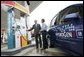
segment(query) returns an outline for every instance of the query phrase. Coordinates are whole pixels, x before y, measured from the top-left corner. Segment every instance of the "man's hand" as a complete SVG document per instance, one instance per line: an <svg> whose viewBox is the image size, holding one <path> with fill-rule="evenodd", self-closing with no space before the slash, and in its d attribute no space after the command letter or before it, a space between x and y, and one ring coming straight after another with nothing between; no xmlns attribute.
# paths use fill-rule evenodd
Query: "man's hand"
<svg viewBox="0 0 84 57"><path fill-rule="evenodd" d="M42 31L39 31L40 34L42 34Z"/></svg>

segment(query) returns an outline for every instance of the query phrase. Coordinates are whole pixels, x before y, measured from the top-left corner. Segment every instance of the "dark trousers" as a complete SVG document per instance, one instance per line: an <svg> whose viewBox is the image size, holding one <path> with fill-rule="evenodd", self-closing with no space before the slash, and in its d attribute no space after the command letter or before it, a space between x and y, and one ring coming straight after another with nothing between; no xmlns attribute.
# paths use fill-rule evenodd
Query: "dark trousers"
<svg viewBox="0 0 84 57"><path fill-rule="evenodd" d="M40 34L36 34L35 36L36 48L37 50L39 46L39 42L40 44L40 49L42 47L42 43Z"/></svg>
<svg viewBox="0 0 84 57"><path fill-rule="evenodd" d="M46 37L47 33L47 31L45 30L41 32L43 33L42 34L43 46L44 49L48 48L48 42Z"/></svg>

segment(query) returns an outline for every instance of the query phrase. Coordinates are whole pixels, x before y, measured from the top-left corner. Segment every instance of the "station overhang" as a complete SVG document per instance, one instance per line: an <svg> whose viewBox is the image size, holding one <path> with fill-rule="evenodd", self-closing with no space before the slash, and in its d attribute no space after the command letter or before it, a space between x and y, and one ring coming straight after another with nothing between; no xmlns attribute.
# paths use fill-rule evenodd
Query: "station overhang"
<svg viewBox="0 0 84 57"><path fill-rule="evenodd" d="M2 6L4 4L6 6L13 7L21 11L21 12L25 12L24 13L29 15L29 11L28 10L30 9L25 9L27 8L14 1L1 1Z"/></svg>

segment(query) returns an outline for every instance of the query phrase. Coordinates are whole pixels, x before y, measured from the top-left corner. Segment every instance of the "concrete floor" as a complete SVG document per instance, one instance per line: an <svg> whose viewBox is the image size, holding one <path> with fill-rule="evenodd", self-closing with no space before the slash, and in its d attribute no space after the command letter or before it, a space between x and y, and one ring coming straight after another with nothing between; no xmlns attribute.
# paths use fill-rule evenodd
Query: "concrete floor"
<svg viewBox="0 0 84 57"><path fill-rule="evenodd" d="M68 56L67 53L66 53L58 48L49 48L45 50L39 50L39 52L36 51L35 47L33 47L33 49L29 52L26 53L22 56Z"/></svg>
<svg viewBox="0 0 84 57"><path fill-rule="evenodd" d="M37 52L35 46L34 47L30 47L21 51L21 52L11 56L69 56L67 53L58 48L49 48L45 50L39 50L39 52ZM0 55L3 56L7 56L5 55ZM11 55L6 55L9 56Z"/></svg>
<svg viewBox="0 0 84 57"><path fill-rule="evenodd" d="M21 52L14 55L12 56L70 56L68 55L67 54L67 53L63 51L57 47L58 48L49 48L45 50L40 50L40 48L38 53L35 47L34 45L34 47L30 47L21 51ZM8 46L5 44L0 46L2 47L1 48ZM0 55L2 56L6 56L6 55ZM7 57L8 56L10 55L7 55Z"/></svg>
<svg viewBox="0 0 84 57"><path fill-rule="evenodd" d="M39 52L37 52L36 48L35 48L35 46L34 47L30 47L21 51L20 53L18 53L12 56L69 56L70 55L60 49L59 47L56 47L56 48L49 48L45 50L41 50L39 49ZM7 45L5 44L4 45L1 45L1 48L6 47ZM2 56L6 56L6 55L2 55ZM33 41L34 42L34 41ZM35 44L35 43L34 44Z"/></svg>

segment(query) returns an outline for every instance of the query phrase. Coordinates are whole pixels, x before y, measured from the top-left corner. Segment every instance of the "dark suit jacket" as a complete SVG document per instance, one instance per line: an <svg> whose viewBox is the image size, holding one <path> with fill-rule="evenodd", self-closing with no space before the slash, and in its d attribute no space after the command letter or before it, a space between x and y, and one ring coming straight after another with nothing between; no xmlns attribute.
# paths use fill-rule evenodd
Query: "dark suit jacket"
<svg viewBox="0 0 84 57"><path fill-rule="evenodd" d="M34 35L39 34L41 28L40 24L37 24L37 26L34 24L31 29L28 30L30 31L34 29Z"/></svg>

